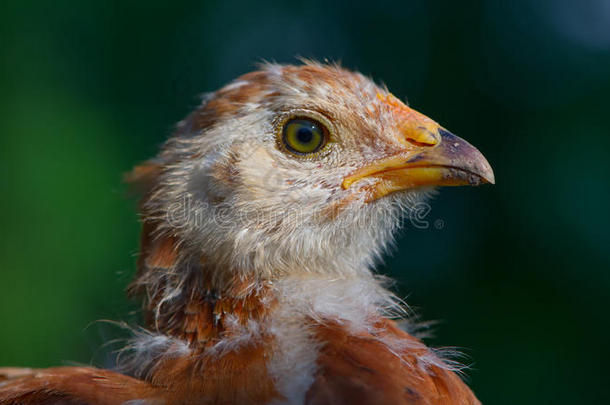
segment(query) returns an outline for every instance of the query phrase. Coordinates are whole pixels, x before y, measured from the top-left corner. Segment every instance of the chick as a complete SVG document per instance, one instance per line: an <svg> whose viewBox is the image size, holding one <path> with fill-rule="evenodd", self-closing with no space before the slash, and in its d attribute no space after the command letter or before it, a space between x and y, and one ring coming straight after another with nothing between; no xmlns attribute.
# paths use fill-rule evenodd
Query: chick
<svg viewBox="0 0 610 405"><path fill-rule="evenodd" d="M143 194L141 209L143 223L138 272L128 291L143 300L147 324L123 351L117 372L85 367L72 367L41 370L7 369L0 371L0 404L199 404L478 404L478 400L456 374L451 363L400 328L394 320L404 315L403 303L384 287L384 279L373 273L375 264L391 241L404 213L414 208L436 186L476 185L495 182L492 169L480 152L427 117L414 110L364 76L333 65L306 62L298 66L267 64L203 98L203 103L182 122L157 157L135 168L128 178Z"/></svg>

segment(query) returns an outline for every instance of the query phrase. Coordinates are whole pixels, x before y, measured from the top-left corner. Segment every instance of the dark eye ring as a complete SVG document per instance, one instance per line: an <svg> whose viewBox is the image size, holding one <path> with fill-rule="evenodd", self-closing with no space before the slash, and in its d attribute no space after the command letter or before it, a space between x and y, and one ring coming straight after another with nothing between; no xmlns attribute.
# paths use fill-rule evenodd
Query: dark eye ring
<svg viewBox="0 0 610 405"><path fill-rule="evenodd" d="M282 141L287 150L298 155L305 155L312 154L319 151L326 143L328 139L328 130L325 125L314 119L307 117L294 117L284 122L282 130Z"/></svg>

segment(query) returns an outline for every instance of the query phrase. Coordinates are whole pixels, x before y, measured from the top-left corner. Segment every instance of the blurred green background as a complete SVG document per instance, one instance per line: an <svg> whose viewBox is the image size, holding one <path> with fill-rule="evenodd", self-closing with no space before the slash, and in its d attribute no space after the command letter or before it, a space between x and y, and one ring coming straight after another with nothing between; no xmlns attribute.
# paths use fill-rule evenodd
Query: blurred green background
<svg viewBox="0 0 610 405"><path fill-rule="evenodd" d="M382 270L397 278L400 292L425 320L440 320L432 346L461 346L470 357L469 382L484 404L608 404L608 369L610 266L609 252L610 164L610 1L381 1L358 3L210 1L137 2L129 1L3 1L0 5L0 137L0 225L0 364L43 367L74 362L110 366L112 357L102 343L122 334L115 326L91 321L102 319L134 320L137 305L124 298L123 290L134 271L139 229L133 200L127 198L120 176L136 163L154 155L174 124L198 103L197 93L213 90L248 70L262 59L293 63L297 55L338 61L386 83L393 92L480 148L495 169L497 185L473 189L444 189L432 203L428 230L407 226Z"/></svg>

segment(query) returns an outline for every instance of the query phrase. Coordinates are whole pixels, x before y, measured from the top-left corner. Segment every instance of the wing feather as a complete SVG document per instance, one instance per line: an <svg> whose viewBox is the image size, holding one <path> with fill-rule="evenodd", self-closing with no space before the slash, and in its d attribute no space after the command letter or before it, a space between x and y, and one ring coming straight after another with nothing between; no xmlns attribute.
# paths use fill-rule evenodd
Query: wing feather
<svg viewBox="0 0 610 405"><path fill-rule="evenodd" d="M350 404L355 405L375 404L386 405L481 405L473 393L456 373L443 366L442 362L421 342L398 328L394 321L384 320L378 325L378 331L355 334L348 332L342 325L331 324L319 327L316 334L323 346L320 351L318 359L318 371L306 397L306 405Z"/></svg>
<svg viewBox="0 0 610 405"><path fill-rule="evenodd" d="M143 405L159 405L164 402L155 397L156 389L146 382L111 371L87 367L56 367L58 368L39 369L0 368L0 405L120 405L132 400L134 404Z"/></svg>

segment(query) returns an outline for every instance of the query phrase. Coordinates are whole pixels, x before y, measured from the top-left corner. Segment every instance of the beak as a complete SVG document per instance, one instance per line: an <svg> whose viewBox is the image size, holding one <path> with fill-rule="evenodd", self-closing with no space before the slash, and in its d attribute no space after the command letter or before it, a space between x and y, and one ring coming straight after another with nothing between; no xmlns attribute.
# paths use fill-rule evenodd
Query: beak
<svg viewBox="0 0 610 405"><path fill-rule="evenodd" d="M363 180L368 179L362 188L367 194L367 201L372 201L394 192L420 187L475 185L495 182L493 171L486 159L477 149L464 140L452 134L427 117L402 104L399 138L404 150L389 157L374 161L367 165L358 169L343 179L342 185L343 189L348 189Z"/></svg>

